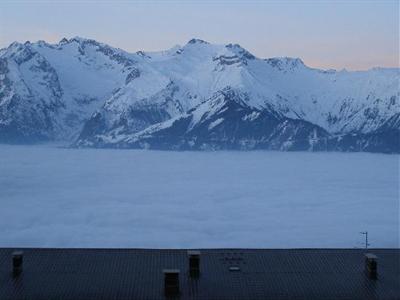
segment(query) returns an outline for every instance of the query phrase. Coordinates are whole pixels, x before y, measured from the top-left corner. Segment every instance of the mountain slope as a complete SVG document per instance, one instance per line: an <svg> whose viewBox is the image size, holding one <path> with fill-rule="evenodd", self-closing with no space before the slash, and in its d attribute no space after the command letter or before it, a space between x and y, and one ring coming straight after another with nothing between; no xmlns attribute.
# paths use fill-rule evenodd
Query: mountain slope
<svg viewBox="0 0 400 300"><path fill-rule="evenodd" d="M400 111L399 70L378 68L357 72L311 69L299 59L291 58L259 59L237 44L215 45L194 38L182 47L177 46L165 51L128 53L92 40L75 38L52 45L43 42L19 44L15 43L0 51L0 142L30 142L55 139L73 141L74 145L97 147L148 147L166 149L244 149L313 150L400 152L397 136L399 129L398 115ZM212 113L217 103L224 103L224 112ZM202 112L209 117L198 123L194 121Z"/></svg>
<svg viewBox="0 0 400 300"><path fill-rule="evenodd" d="M108 46L89 40L75 38L68 41L64 40L56 45L50 45L44 42L40 42L32 44L28 42L24 44L14 43L0 53L0 133L1 141L19 142L61 139L69 139L81 129L83 123L89 118L93 111L100 108L106 99L112 95L112 91L122 85L129 72L133 67L134 61L124 56Z"/></svg>
<svg viewBox="0 0 400 300"><path fill-rule="evenodd" d="M203 103L179 116L149 127L142 131L131 134L123 134L119 132L105 136L100 136L90 144L84 139L80 139L77 146L85 146L100 145L106 147L110 147L182 150L253 149L294 150L314 150L321 149L321 144L317 140L330 137L328 133L323 129L306 121L290 119L266 110L253 108L247 104L247 95L229 88L225 88Z"/></svg>

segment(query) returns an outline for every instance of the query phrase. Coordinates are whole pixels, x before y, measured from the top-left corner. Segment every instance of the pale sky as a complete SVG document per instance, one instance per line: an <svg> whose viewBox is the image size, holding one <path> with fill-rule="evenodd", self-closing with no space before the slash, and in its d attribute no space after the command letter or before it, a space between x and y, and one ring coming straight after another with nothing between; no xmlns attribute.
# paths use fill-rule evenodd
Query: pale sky
<svg viewBox="0 0 400 300"><path fill-rule="evenodd" d="M350 0L346 1L224 1L48 1L18 1L0 0L0 48L6 47L13 41L21 42L43 40L56 43L64 37L70 38L76 36L94 39L131 52L142 50L146 51L165 50L177 44L183 45L194 36L216 44L237 43L259 57L264 58L278 56L300 57L308 66L326 69L333 68L338 69L361 70L377 66L388 67L399 67L399 0L363 1Z"/></svg>

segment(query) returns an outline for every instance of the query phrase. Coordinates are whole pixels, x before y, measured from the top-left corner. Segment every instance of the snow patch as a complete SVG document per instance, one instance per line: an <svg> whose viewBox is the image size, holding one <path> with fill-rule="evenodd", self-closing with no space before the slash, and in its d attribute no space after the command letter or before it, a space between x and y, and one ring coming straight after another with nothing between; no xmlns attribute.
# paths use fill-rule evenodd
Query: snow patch
<svg viewBox="0 0 400 300"><path fill-rule="evenodd" d="M260 113L255 111L255 112L250 113L252 114L245 115L242 119L244 121L252 121L258 118L260 114Z"/></svg>
<svg viewBox="0 0 400 300"><path fill-rule="evenodd" d="M220 118L210 123L208 129L211 130L222 123L224 120L224 118Z"/></svg>

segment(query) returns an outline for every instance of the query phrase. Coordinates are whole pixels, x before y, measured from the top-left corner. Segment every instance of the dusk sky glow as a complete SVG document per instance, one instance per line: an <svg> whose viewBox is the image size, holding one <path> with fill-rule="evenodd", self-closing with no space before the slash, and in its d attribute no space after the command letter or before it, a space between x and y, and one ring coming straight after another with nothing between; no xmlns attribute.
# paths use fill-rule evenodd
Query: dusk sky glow
<svg viewBox="0 0 400 300"><path fill-rule="evenodd" d="M190 39L194 37L218 44L238 43L260 58L280 56L300 57L308 66L326 69L333 68L337 69L362 70L377 66L386 67L399 67L399 1L246 1L157 1L150 2L118 1L0 1L0 48L6 47L15 40L21 42L43 40L54 43L65 37L69 38L79 36L94 39L131 52L142 50L146 51L165 50L177 44L183 45Z"/></svg>

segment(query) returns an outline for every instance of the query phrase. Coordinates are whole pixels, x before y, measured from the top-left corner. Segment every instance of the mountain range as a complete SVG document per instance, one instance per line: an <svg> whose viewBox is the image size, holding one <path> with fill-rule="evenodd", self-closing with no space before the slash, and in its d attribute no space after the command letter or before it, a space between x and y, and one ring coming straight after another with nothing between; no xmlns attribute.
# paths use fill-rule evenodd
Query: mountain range
<svg viewBox="0 0 400 300"><path fill-rule="evenodd" d="M53 141L63 141L74 147L136 148L175 150L250 150L261 149L291 151L354 151L400 153L400 110L400 68L374 68L366 71L322 70L306 66L301 59L284 57L263 59L255 56L238 44L216 45L194 38L183 46L176 46L166 51L130 53L90 39L75 37L52 45L43 41L21 43L15 42L0 51L0 143L35 143Z"/></svg>

